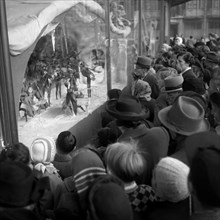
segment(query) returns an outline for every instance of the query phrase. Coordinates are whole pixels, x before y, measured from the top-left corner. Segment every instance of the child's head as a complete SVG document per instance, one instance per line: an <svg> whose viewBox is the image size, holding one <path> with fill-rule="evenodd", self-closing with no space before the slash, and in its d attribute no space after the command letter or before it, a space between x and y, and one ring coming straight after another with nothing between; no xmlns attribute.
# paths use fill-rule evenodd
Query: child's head
<svg viewBox="0 0 220 220"><path fill-rule="evenodd" d="M56 141L56 146L57 152L63 154L67 154L71 152L76 146L76 137L69 131L65 131L61 132L58 136L58 137Z"/></svg>
<svg viewBox="0 0 220 220"><path fill-rule="evenodd" d="M48 164L54 160L54 158L56 151L55 142L53 138L51 137L43 137L39 138L36 138L32 143L30 149L30 154L32 162L36 164L39 163L41 163Z"/></svg>
<svg viewBox="0 0 220 220"><path fill-rule="evenodd" d="M154 189L157 196L161 198L164 201L177 202L181 201L185 199L189 196L188 181L189 167L181 161L171 157L163 157L158 163L155 167L153 172L152 185L153 189Z"/></svg>
<svg viewBox="0 0 220 220"><path fill-rule="evenodd" d="M28 166L23 163L19 161L1 161L0 172L0 207L11 208L27 208L27 206L34 204L43 196L45 190L48 189L49 185L48 177L43 177L42 179L38 180L35 179L32 170Z"/></svg>
<svg viewBox="0 0 220 220"><path fill-rule="evenodd" d="M106 150L105 155L105 160L107 168L107 171L113 174L125 182L129 182L133 181L137 177L142 175L145 169L145 160L143 156L143 152L138 149L137 143L136 143L132 141L130 142L119 142L109 145Z"/></svg>
<svg viewBox="0 0 220 220"><path fill-rule="evenodd" d="M28 147L26 146L22 143L17 143L6 147L3 149L0 155L0 161L18 161L24 163L24 164L29 165L30 163L30 153Z"/></svg>
<svg viewBox="0 0 220 220"><path fill-rule="evenodd" d="M123 188L121 181L116 177L111 175L104 175L99 177L90 185L87 201L88 199L88 212L91 220L97 220L101 219L110 220L131 220L133 216L132 209L127 195Z"/></svg>

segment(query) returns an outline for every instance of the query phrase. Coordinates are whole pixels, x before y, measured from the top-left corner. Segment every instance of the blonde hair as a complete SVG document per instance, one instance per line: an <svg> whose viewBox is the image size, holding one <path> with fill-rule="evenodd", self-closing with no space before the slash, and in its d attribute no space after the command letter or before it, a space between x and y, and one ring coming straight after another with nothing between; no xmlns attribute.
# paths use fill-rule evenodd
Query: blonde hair
<svg viewBox="0 0 220 220"><path fill-rule="evenodd" d="M104 158L107 166L113 174L125 182L129 182L133 181L136 177L138 177L142 175L145 169L145 165L146 163L144 157L144 152L139 149L137 143L132 140L130 141L132 142L117 142L108 146L105 153Z"/></svg>

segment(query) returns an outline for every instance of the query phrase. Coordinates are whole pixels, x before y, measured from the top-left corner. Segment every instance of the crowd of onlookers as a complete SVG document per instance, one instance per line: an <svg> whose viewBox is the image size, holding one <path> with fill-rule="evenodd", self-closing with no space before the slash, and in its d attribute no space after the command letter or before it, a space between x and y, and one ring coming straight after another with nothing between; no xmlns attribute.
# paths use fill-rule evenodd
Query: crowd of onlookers
<svg viewBox="0 0 220 220"><path fill-rule="evenodd" d="M84 220L169 220L211 220L220 219L220 90L220 49L219 38L210 33L210 40L206 42L189 42L183 43L182 38L176 37L172 46L167 44L163 44L160 53L153 59L147 56L139 56L135 62L131 85L121 89L112 89L107 92L108 99L105 104L105 109L100 113L101 127L96 136L83 147L77 148L77 137L69 131L63 131L58 135L56 140L50 137L37 137L29 147L19 143L4 148L0 155L0 219L42 219L67 220L71 219Z"/></svg>

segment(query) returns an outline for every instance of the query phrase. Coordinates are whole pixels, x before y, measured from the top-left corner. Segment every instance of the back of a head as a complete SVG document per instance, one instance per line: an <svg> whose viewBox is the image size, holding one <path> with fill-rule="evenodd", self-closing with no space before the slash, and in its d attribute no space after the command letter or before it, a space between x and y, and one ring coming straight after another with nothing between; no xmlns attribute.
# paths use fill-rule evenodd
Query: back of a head
<svg viewBox="0 0 220 220"><path fill-rule="evenodd" d="M105 176L100 177L94 182L90 188L88 196L89 210L90 219L93 220L131 220L133 219L133 215L131 206L128 198L119 180L115 177L109 175L105 175Z"/></svg>
<svg viewBox="0 0 220 220"><path fill-rule="evenodd" d="M31 164L30 163L30 153L28 147L26 146L22 143L16 143L18 144L13 144L4 148L1 153L0 156L0 161L6 161L4 160L14 161L18 161L23 163L27 165Z"/></svg>
<svg viewBox="0 0 220 220"><path fill-rule="evenodd" d="M112 89L107 92L107 96L109 100L114 99L118 99L121 94L122 91L119 89Z"/></svg>
<svg viewBox="0 0 220 220"><path fill-rule="evenodd" d="M198 150L193 159L190 168L190 180L197 197L204 207L210 208L214 208L215 207L220 208L220 191L219 187L220 183L220 176L218 171L220 170L220 151L219 147L209 146L211 147L206 148L202 148Z"/></svg>
<svg viewBox="0 0 220 220"><path fill-rule="evenodd" d="M84 209L85 209L87 204L85 199L88 191L88 189L92 183L97 177L101 176L106 175L106 171L104 165L104 164L100 156L92 146L89 145L84 147L77 150L76 151L73 156L72 162L73 174L72 174L75 187L77 193L79 197L80 204L83 210Z"/></svg>
<svg viewBox="0 0 220 220"><path fill-rule="evenodd" d="M201 95L204 95L206 92L204 85L204 82L198 78L195 78L191 77L193 78L188 78L184 79L184 81L182 85L183 91L193 91Z"/></svg>
<svg viewBox="0 0 220 220"><path fill-rule="evenodd" d="M178 57L182 57L182 59L187 63L191 65L192 64L196 61L194 61L194 56L189 52L181 52L177 55L177 59Z"/></svg>
<svg viewBox="0 0 220 220"><path fill-rule="evenodd" d="M129 182L133 181L138 177L142 175L146 167L145 166L145 160L143 154L143 152L138 148L137 143L136 143L132 141L130 142L119 142L109 145L106 150L105 155L105 160L107 168L112 173L123 181L125 182Z"/></svg>
<svg viewBox="0 0 220 220"><path fill-rule="evenodd" d="M118 137L122 134L121 130L116 128L117 129L113 129L109 127L105 127L103 128L102 128L98 131L97 136L98 136L99 144L104 147L107 147L108 145L116 142Z"/></svg>
<svg viewBox="0 0 220 220"><path fill-rule="evenodd" d="M56 147L57 151L61 153L66 154L70 153L76 146L77 140L76 142L76 137L69 131L64 131L60 133L57 138L56 143Z"/></svg>
<svg viewBox="0 0 220 220"><path fill-rule="evenodd" d="M37 202L39 198L43 195L44 191L48 186L49 182L48 183L48 178L42 178L42 180L37 181L34 177L32 171L28 166L23 163L15 161L1 161L0 172L0 206L3 207L20 208Z"/></svg>
<svg viewBox="0 0 220 220"><path fill-rule="evenodd" d="M189 196L188 181L189 167L181 161L171 157L166 157L161 159L154 169L153 174L152 185L155 191L156 195L165 201L168 201L176 203L185 199Z"/></svg>
<svg viewBox="0 0 220 220"><path fill-rule="evenodd" d="M53 161L56 152L56 148L54 139L51 137L42 137L40 138L36 138L32 143L30 147L30 153L31 159L33 162L34 163L49 163Z"/></svg>

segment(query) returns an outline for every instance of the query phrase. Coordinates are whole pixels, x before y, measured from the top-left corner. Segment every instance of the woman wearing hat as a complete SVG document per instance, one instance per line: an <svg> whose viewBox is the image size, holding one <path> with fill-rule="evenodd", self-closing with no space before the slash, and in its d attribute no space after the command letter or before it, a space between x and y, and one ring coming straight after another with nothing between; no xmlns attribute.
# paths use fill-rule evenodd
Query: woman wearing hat
<svg viewBox="0 0 220 220"><path fill-rule="evenodd" d="M151 122L153 122L154 116L154 110L156 102L156 100L152 98L151 97L152 90L151 89L150 84L145 81L141 80L137 80L136 85L135 83L134 87L132 91L132 94L137 98L138 98L141 103L143 108L146 109L147 113L149 110L149 116L148 120Z"/></svg>

